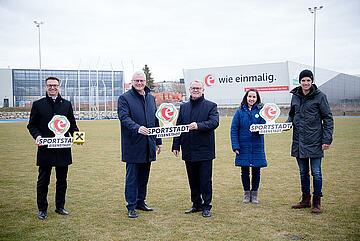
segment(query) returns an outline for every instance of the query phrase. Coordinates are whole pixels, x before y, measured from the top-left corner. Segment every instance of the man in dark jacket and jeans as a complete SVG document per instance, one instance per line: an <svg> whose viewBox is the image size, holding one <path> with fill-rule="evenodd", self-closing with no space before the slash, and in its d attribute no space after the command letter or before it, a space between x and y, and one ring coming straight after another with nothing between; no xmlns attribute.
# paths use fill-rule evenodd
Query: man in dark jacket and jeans
<svg viewBox="0 0 360 241"><path fill-rule="evenodd" d="M55 212L62 215L69 215L68 211L64 209L65 201L65 197L67 186L67 181L68 165L72 164L71 148L47 148L47 146L38 146L37 159L38 172L37 191L38 219L43 220L47 218L47 210L48 206L47 197L52 167L55 166L56 174L56 208ZM37 144L39 139L43 137L54 137L54 133L49 129L48 124L55 115L59 115L66 116L71 125L65 136L73 135L73 132L78 130L72 108L71 102L62 98L59 93L60 80L55 77L50 77L45 80L46 88L46 97L36 101L33 103L27 128Z"/></svg>
<svg viewBox="0 0 360 241"><path fill-rule="evenodd" d="M300 86L291 91L292 95L291 106L288 121L293 123L293 138L291 155L296 157L300 172L302 195L301 202L292 206L293 209L306 208L311 207L310 180L309 171L309 162L311 167L311 171L313 178L313 206L312 213L321 213L322 182L321 161L324 155L323 151L329 149L332 142L333 128L333 117L325 94L321 92L313 82L313 73L309 70L303 70L299 76L299 80Z"/></svg>
<svg viewBox="0 0 360 241"><path fill-rule="evenodd" d="M126 162L125 198L127 203L128 215L129 218L137 218L138 215L135 209L146 211L154 211L145 203L147 191L147 187L150 171L151 162L156 160L156 153L159 155L162 141L154 136L148 136L149 132L148 128L160 126L155 114L156 110L155 98L150 94L150 90L146 85L146 78L144 72L140 71L134 73L132 80L132 88L118 98L118 114L121 125L121 141L122 161Z"/></svg>
<svg viewBox="0 0 360 241"><path fill-rule="evenodd" d="M215 135L214 130L219 126L219 116L216 104L205 99L203 95L204 91L203 83L195 80L190 83L190 101L181 105L177 121L177 125L189 125L189 133L182 133L180 137L174 138L172 147L172 151L177 158L181 147L182 153L182 159L185 161L191 194L191 200L193 204L191 209L185 212L186 214L202 211L202 217L211 217L212 183L212 162L215 157Z"/></svg>

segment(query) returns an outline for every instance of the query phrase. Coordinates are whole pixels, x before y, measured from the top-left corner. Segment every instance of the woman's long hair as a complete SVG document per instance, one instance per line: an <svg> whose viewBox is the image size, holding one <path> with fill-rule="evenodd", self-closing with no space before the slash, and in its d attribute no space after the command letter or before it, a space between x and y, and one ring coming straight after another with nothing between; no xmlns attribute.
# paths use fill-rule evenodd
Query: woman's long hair
<svg viewBox="0 0 360 241"><path fill-rule="evenodd" d="M256 93L257 99L257 100L254 105L256 105L260 103L261 103L261 99L258 91L254 88L249 88L251 89L247 90L245 94L241 103L241 106L244 105L248 106L247 99L249 92L252 91Z"/></svg>

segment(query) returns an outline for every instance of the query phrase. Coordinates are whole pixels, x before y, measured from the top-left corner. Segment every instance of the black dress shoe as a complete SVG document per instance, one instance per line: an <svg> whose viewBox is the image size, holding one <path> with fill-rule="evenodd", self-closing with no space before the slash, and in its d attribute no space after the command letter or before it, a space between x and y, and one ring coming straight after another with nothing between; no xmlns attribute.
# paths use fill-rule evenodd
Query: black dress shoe
<svg viewBox="0 0 360 241"><path fill-rule="evenodd" d="M144 211L153 211L153 209L148 206L146 205L148 204L144 204L142 205L138 205L134 208L136 209Z"/></svg>
<svg viewBox="0 0 360 241"><path fill-rule="evenodd" d="M204 211L203 209L202 216L205 218L210 218L211 217L211 213L210 210L205 209Z"/></svg>
<svg viewBox="0 0 360 241"><path fill-rule="evenodd" d="M137 212L135 211L137 210L129 210L128 213L128 217L131 218L137 218L138 216Z"/></svg>
<svg viewBox="0 0 360 241"><path fill-rule="evenodd" d="M54 211L57 213L61 215L69 215L69 211L65 210L67 209L62 208L58 208Z"/></svg>
<svg viewBox="0 0 360 241"><path fill-rule="evenodd" d="M39 211L38 214L38 218L41 220L45 220L48 216L47 215L47 211Z"/></svg>
<svg viewBox="0 0 360 241"><path fill-rule="evenodd" d="M202 216L206 218L209 217L211 217L211 213L210 210L205 209L205 210L202 211Z"/></svg>
<svg viewBox="0 0 360 241"><path fill-rule="evenodd" d="M189 214L199 212L203 210L200 208L192 207L192 208L186 211L185 210L185 214Z"/></svg>

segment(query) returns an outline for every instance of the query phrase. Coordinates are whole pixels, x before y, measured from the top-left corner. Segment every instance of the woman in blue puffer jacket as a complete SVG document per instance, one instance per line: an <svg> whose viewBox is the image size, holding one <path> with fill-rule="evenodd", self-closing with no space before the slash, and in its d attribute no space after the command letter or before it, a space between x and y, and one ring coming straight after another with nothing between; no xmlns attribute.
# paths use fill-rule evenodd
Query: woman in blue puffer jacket
<svg viewBox="0 0 360 241"><path fill-rule="evenodd" d="M257 132L251 132L249 127L253 124L264 124L265 120L259 115L259 112L262 107L260 96L256 89L249 89L245 94L239 108L236 112L233 118L230 132L231 138L232 149L236 154L235 165L241 167L241 176L244 192L243 202L247 203L251 202L257 204L258 202L258 190L260 182L260 168L267 166L264 147L264 135ZM250 166L251 168L252 175L251 182L252 186L250 190Z"/></svg>

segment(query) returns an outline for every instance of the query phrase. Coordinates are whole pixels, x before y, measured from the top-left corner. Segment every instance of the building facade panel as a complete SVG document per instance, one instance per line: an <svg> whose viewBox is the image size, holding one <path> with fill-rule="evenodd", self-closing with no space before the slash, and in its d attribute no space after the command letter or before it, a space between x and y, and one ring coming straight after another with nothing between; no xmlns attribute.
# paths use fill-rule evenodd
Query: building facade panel
<svg viewBox="0 0 360 241"><path fill-rule="evenodd" d="M93 70L42 70L41 75L43 80L40 83L40 73L38 69L13 69L5 82L11 83L12 87L12 94L14 102L10 106L21 107L31 106L31 103L36 100L45 95L45 79L50 76L58 77L61 81L60 88L60 92L63 97L71 101L75 110L111 110L116 102L119 95L123 93L123 71Z"/></svg>
<svg viewBox="0 0 360 241"><path fill-rule="evenodd" d="M12 73L11 69L0 69L0 107L12 107L13 105L13 94L11 78Z"/></svg>

